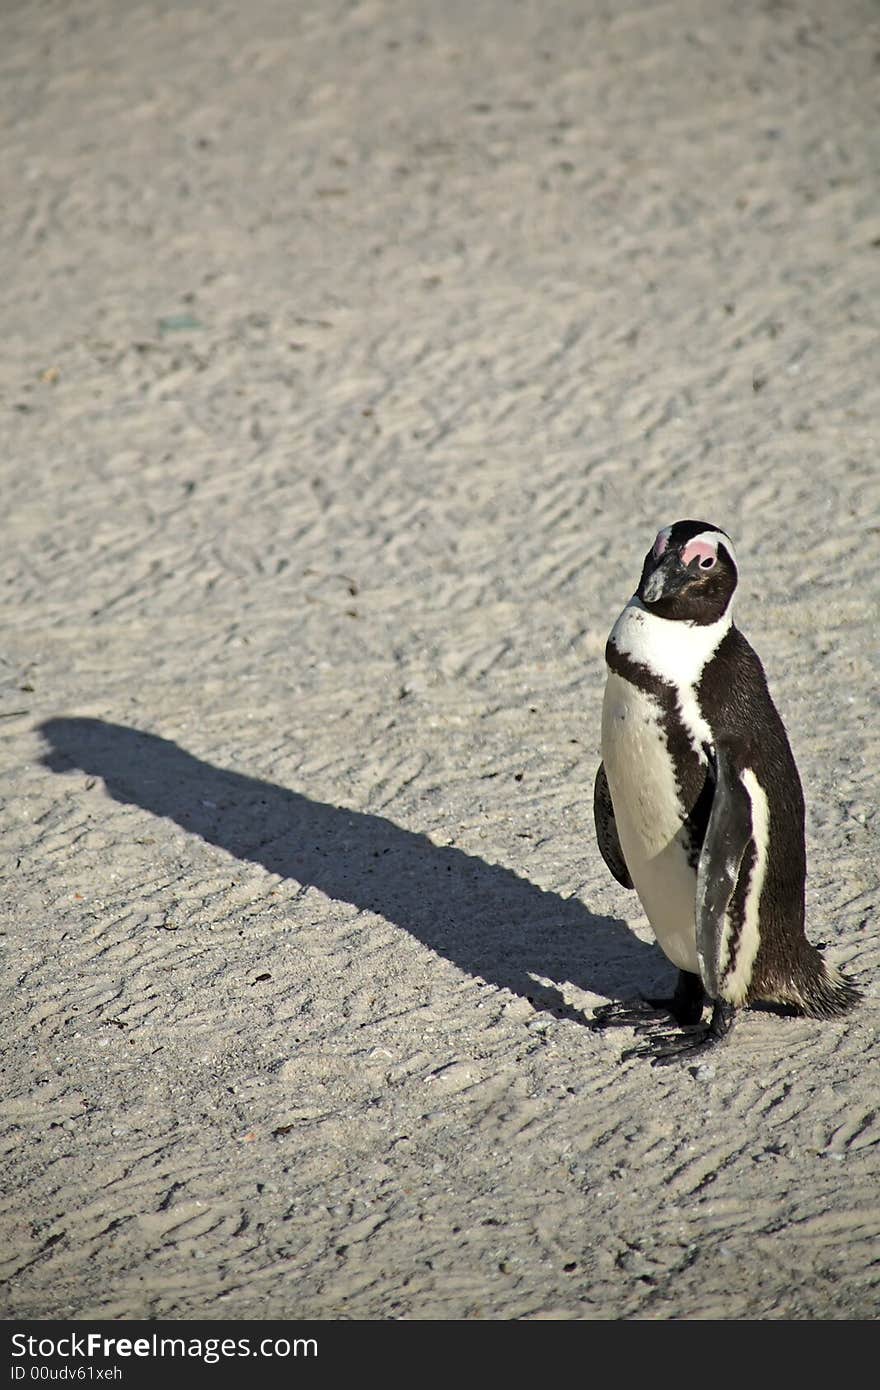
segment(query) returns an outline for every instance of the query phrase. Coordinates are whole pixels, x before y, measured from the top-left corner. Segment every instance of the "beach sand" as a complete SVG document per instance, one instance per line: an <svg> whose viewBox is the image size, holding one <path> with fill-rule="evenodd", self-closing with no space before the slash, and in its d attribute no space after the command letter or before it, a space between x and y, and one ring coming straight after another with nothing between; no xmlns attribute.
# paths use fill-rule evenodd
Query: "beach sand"
<svg viewBox="0 0 880 1390"><path fill-rule="evenodd" d="M874 1319L880 1307L876 809L880 491L880 13L870 0L705 5L697 0L339 3L6 0L0 56L4 214L0 231L2 548L3 1058L1 1252L6 1319ZM726 528L740 557L737 621L762 658L798 760L808 804L808 932L865 990L856 1013L825 1023L747 1010L725 1046L670 1068L622 1058L633 1032L590 1030L592 1009L674 980L635 898L608 875L591 820L607 637L659 526L690 515Z"/></svg>

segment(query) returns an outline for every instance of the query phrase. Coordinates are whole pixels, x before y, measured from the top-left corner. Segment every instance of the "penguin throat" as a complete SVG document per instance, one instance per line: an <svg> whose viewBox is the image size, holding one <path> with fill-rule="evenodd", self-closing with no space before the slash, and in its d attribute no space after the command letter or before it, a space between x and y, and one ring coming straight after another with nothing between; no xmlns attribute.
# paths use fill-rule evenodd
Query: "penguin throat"
<svg viewBox="0 0 880 1390"><path fill-rule="evenodd" d="M651 611L635 594L614 623L609 641L620 654L645 667L655 676L680 689L696 685L704 668L732 626L732 617L729 609L712 623L701 623L665 618Z"/></svg>

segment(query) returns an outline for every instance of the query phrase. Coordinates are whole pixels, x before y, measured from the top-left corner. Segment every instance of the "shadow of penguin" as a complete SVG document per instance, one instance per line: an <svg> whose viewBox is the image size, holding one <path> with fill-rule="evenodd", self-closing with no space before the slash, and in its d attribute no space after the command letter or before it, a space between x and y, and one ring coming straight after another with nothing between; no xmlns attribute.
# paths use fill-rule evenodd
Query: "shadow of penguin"
<svg viewBox="0 0 880 1390"><path fill-rule="evenodd" d="M656 950L640 941L620 919L593 914L578 900L543 890L511 870L451 847L438 847L426 836L403 828L384 818L309 799L304 794L201 761L170 741L134 728L90 718L53 718L39 727L51 749L41 761L56 774L76 768L103 780L107 793L118 802L136 804L231 854L299 885L312 885L330 898L381 915L469 974L526 998L540 1009L585 1023L584 1013L568 1005L554 981L568 981L609 998L628 998L657 961ZM579 833L592 835L592 825L579 828Z"/></svg>

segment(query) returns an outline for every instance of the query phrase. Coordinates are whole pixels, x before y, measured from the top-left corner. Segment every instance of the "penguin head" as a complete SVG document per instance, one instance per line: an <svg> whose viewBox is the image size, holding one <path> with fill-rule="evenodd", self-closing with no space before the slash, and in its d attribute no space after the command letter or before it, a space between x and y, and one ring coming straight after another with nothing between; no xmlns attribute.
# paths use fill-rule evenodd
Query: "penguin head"
<svg viewBox="0 0 880 1390"><path fill-rule="evenodd" d="M731 540L723 530L707 522L684 519L661 529L645 559L637 595L647 610L661 617L704 625L719 620L728 608L737 584L738 574L734 550Z"/></svg>

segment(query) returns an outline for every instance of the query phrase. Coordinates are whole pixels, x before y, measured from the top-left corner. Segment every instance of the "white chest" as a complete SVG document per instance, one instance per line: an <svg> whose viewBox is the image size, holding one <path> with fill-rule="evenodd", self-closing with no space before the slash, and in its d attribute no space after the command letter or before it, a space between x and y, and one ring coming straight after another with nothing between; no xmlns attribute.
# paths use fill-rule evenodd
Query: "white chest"
<svg viewBox="0 0 880 1390"><path fill-rule="evenodd" d="M606 684L602 715L602 756L615 810L619 834L626 837L640 857L649 857L660 852L682 827L683 809L665 735L663 711L658 701L617 674L610 672Z"/></svg>
<svg viewBox="0 0 880 1390"><path fill-rule="evenodd" d="M689 835L685 827L685 813L666 740L663 711L658 700L611 671L606 684L602 720L602 757L611 795L621 848L640 900L664 954L680 968L699 974L695 929L696 872L689 861Z"/></svg>

